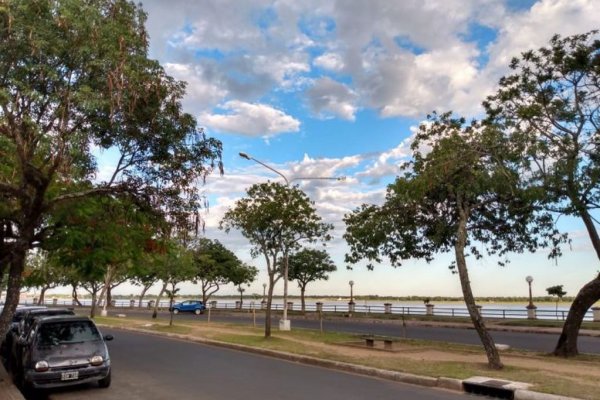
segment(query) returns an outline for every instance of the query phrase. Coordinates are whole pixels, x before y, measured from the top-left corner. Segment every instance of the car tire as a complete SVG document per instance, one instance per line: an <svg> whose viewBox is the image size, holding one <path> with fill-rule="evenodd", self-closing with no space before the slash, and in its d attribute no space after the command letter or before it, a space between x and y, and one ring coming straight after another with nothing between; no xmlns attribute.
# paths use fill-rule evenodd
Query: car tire
<svg viewBox="0 0 600 400"><path fill-rule="evenodd" d="M199 309L195 309L194 312L196 315L199 315L203 312Z"/></svg>
<svg viewBox="0 0 600 400"><path fill-rule="evenodd" d="M110 386L111 382L111 372L110 369L108 375L104 378L99 380L98 382L98 386L101 388L107 388Z"/></svg>
<svg viewBox="0 0 600 400"><path fill-rule="evenodd" d="M178 314L179 312L179 310L175 308L174 310L173 308L173 314Z"/></svg>

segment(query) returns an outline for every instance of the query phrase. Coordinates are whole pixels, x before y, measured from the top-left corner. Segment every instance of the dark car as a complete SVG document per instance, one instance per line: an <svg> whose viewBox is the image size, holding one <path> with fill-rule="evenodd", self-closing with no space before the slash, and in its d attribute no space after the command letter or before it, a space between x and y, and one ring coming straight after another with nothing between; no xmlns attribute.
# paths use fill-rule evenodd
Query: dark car
<svg viewBox="0 0 600 400"><path fill-rule="evenodd" d="M21 370L22 352L22 347L20 344L19 338L26 338L36 318L48 316L65 315L75 315L73 309L61 308L45 308L39 309L36 308L32 309L28 309L22 314L21 318L16 327L8 333L12 335L11 346L9 349L8 362L10 369L17 373Z"/></svg>
<svg viewBox="0 0 600 400"><path fill-rule="evenodd" d="M109 353L105 342L114 339L111 335L102 336L92 320L86 317L74 316L49 316L35 319L26 338L20 338L20 343L23 347L22 362L22 369L19 382L24 389L33 388L51 388L97 381L99 386L105 388L111 385L111 369Z"/></svg>
<svg viewBox="0 0 600 400"><path fill-rule="evenodd" d="M19 324L22 319L27 312L33 310L37 310L48 309L44 306L18 306L14 313L8 330L4 338L0 342L0 357L2 357L3 361L8 361L10 358L11 350L13 346L13 341L17 339L15 334L18 330ZM0 310L1 311L3 307Z"/></svg>
<svg viewBox="0 0 600 400"><path fill-rule="evenodd" d="M169 310L176 314L180 312L192 312L198 315L203 313L206 308L203 302L198 300L188 300L181 302L173 304L173 305Z"/></svg>

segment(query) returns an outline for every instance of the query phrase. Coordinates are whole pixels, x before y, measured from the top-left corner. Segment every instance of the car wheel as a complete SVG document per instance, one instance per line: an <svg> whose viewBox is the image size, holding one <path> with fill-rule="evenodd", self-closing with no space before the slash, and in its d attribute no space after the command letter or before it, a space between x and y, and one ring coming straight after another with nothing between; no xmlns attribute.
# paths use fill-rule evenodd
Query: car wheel
<svg viewBox="0 0 600 400"><path fill-rule="evenodd" d="M101 388L107 388L110 386L111 382L111 372L110 369L108 375L104 378L99 380L98 382L98 386Z"/></svg>
<svg viewBox="0 0 600 400"><path fill-rule="evenodd" d="M203 312L199 309L195 309L194 312L197 316L198 315L202 313Z"/></svg>
<svg viewBox="0 0 600 400"><path fill-rule="evenodd" d="M177 309L173 309L173 314L178 314L179 312L179 310Z"/></svg>

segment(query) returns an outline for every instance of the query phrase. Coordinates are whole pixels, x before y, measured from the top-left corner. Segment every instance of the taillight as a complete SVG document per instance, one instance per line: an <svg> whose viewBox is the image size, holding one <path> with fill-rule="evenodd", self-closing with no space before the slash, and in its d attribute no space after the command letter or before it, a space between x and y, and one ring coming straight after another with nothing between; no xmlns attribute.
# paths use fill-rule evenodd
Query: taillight
<svg viewBox="0 0 600 400"><path fill-rule="evenodd" d="M35 364L35 371L38 372L44 372L48 370L49 368L47 361L40 361Z"/></svg>
<svg viewBox="0 0 600 400"><path fill-rule="evenodd" d="M102 364L103 362L104 361L102 356L96 355L98 356L94 356L89 360L91 365L96 366L98 366Z"/></svg>

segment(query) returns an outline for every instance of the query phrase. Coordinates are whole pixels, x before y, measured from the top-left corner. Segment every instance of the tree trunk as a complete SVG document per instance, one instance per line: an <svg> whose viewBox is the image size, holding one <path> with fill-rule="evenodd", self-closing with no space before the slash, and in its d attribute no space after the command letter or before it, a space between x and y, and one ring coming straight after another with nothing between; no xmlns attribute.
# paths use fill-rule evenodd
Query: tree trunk
<svg viewBox="0 0 600 400"><path fill-rule="evenodd" d="M305 314L305 289L306 285L302 285L304 286L301 286L301 308L302 314Z"/></svg>
<svg viewBox="0 0 600 400"><path fill-rule="evenodd" d="M142 308L142 305L143 299L146 293L152 285L144 285L143 288L142 292L141 292L138 304L138 308Z"/></svg>
<svg viewBox="0 0 600 400"><path fill-rule="evenodd" d="M50 288L47 286L42 286L40 293L40 296L38 300L37 305L44 305L45 299L45 295L46 291Z"/></svg>
<svg viewBox="0 0 600 400"><path fill-rule="evenodd" d="M107 303L107 307L111 307L112 303L112 287L109 286L106 293Z"/></svg>
<svg viewBox="0 0 600 400"><path fill-rule="evenodd" d="M558 356L567 357L576 356L578 352L577 342L580 328L587 310L596 302L600 299L600 273L579 291L571 306L553 354ZM587 210L584 206L579 206L579 213L586 227L589 236L597 256L600 260L600 239L592 218ZM572 198L572 203L577 204L577 202Z"/></svg>
<svg viewBox="0 0 600 400"><path fill-rule="evenodd" d="M457 267L459 275L464 299L474 327L478 334L485 350L487 356L489 368L498 370L504 368L493 339L486 328L482 317L477 309L471 287L464 252L467 239L467 227L468 211L462 208L459 201L459 223L457 231L457 237L455 245L455 252Z"/></svg>
<svg viewBox="0 0 600 400"><path fill-rule="evenodd" d="M274 281L273 276L269 276L269 284L267 300L265 318L265 338L269 338L271 335L271 312L272 302L274 287Z"/></svg>
<svg viewBox="0 0 600 400"><path fill-rule="evenodd" d="M97 288L94 286L93 285L91 294L92 296L92 300L90 312L90 318L95 318L95 314L97 305L96 303L97 299Z"/></svg>
<svg viewBox="0 0 600 400"><path fill-rule="evenodd" d="M163 283L162 289L161 290L155 302L153 310L152 319L156 319L157 317L157 313L160 300L165 291L167 287L167 283Z"/></svg>
<svg viewBox="0 0 600 400"><path fill-rule="evenodd" d="M553 354L557 356L568 357L576 356L578 353L577 341L580 328L585 314L590 307L600 299L600 274L595 278L586 284L579 292L575 298L571 306Z"/></svg>
<svg viewBox="0 0 600 400"><path fill-rule="evenodd" d="M82 307L82 303L79 301L77 293L77 286L76 284L72 284L72 298L76 303L79 307Z"/></svg>
<svg viewBox="0 0 600 400"><path fill-rule="evenodd" d="M0 314L0 338L4 338L8 330L18 303L19 303L22 274L24 270L25 264L26 249L17 248L14 251L13 255L10 260L9 273L7 283L7 287L4 307L3 308Z"/></svg>

